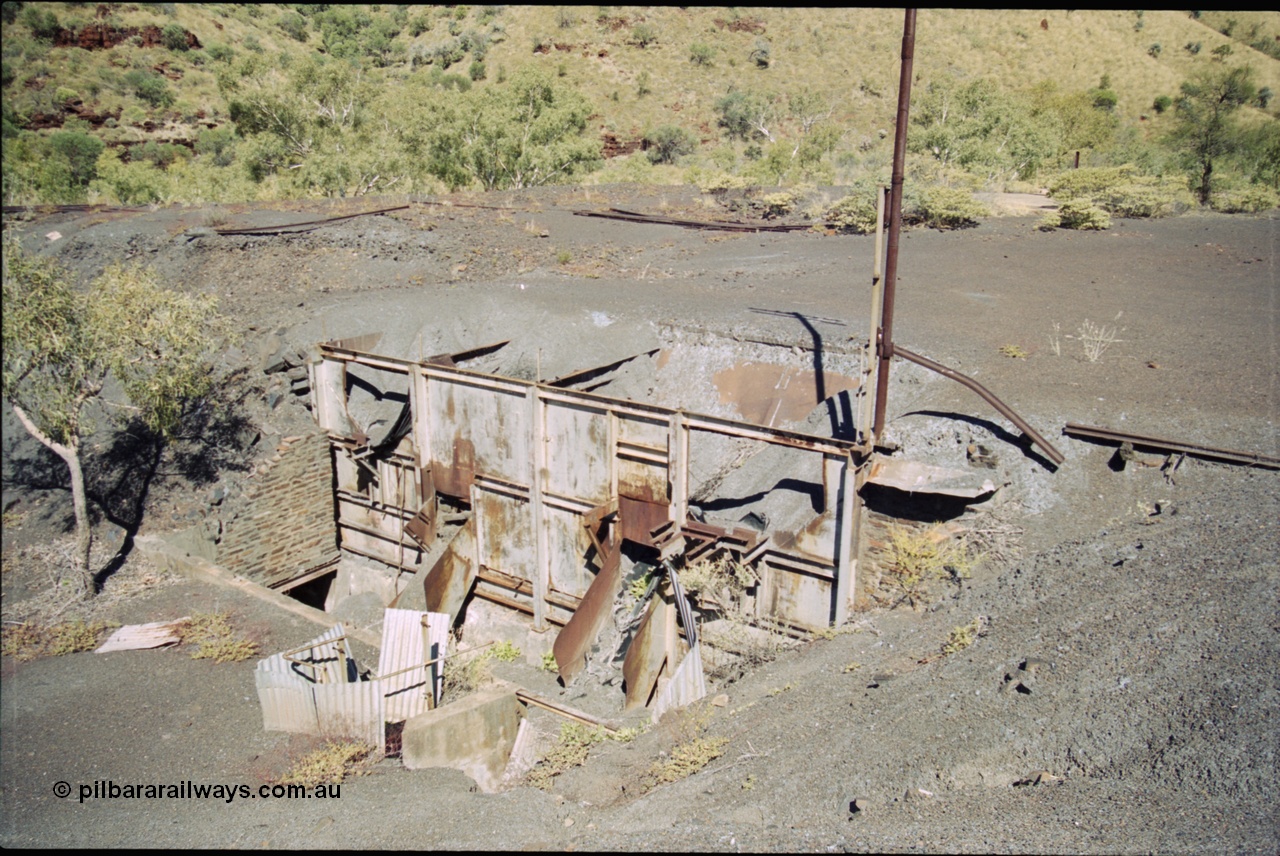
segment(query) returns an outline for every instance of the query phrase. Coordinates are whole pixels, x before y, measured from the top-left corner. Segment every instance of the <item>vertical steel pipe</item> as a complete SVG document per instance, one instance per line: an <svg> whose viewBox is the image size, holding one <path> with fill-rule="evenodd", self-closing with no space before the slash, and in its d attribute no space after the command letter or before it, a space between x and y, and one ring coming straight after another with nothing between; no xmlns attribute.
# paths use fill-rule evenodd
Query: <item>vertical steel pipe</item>
<svg viewBox="0 0 1280 856"><path fill-rule="evenodd" d="M898 250L902 216L902 197L914 48L916 15L916 9L906 9L905 14L899 92L889 206L889 229L884 280L883 303L878 340L879 366L877 377L873 437L878 442L883 431L887 402L889 375L889 362L893 354L892 329L897 273Z"/></svg>

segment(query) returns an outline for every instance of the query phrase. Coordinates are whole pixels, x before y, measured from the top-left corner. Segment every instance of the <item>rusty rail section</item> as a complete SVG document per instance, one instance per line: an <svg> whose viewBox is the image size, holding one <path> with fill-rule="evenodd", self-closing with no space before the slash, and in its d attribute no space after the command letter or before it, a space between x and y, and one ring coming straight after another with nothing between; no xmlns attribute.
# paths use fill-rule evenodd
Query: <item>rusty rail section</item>
<svg viewBox="0 0 1280 856"><path fill-rule="evenodd" d="M355 213L317 220L271 226L251 228L229 228L215 229L216 234L224 236L247 235L265 235L276 234L295 229L310 231L323 225L339 222L359 217L390 213L411 208L409 204L389 208Z"/></svg>
<svg viewBox="0 0 1280 856"><path fill-rule="evenodd" d="M892 353L956 381L974 391L1016 426L1043 451L1056 466L1060 466L1065 460L1064 456L1028 423L980 383L965 375L910 351L900 345L892 345Z"/></svg>
<svg viewBox="0 0 1280 856"><path fill-rule="evenodd" d="M709 230L744 232L781 232L804 231L812 228L812 224L753 224L729 221L702 221L643 214L614 208L603 211L576 210L571 213L577 216L593 217L659 225L668 225Z"/></svg>
<svg viewBox="0 0 1280 856"><path fill-rule="evenodd" d="M1143 447L1154 451L1175 452L1213 460L1271 469L1280 469L1280 458L1245 451L1222 448L1117 431L1103 427L1089 426L1076 423L1067 423L1063 430L1064 435L1103 441L1117 444L1130 443L1135 447Z"/></svg>

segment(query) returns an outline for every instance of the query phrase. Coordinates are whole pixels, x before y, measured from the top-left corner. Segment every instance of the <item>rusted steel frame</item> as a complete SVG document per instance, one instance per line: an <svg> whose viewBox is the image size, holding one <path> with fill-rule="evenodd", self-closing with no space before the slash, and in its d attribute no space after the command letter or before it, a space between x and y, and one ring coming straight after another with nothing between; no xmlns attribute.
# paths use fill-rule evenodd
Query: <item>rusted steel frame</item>
<svg viewBox="0 0 1280 856"><path fill-rule="evenodd" d="M492 585L529 597L533 600L538 600L532 580L510 574L500 570L481 565L477 572L477 578ZM549 588L544 597L545 602L558 607L572 611L577 609L581 602L582 598L557 590Z"/></svg>
<svg viewBox="0 0 1280 856"><path fill-rule="evenodd" d="M522 613L533 616L533 608L531 604L504 596L494 591L477 586L474 590L474 595ZM546 619L549 623L558 625L562 627L568 623L569 618L563 617L555 613L548 613Z"/></svg>
<svg viewBox="0 0 1280 856"><path fill-rule="evenodd" d="M889 206L889 225L879 342L879 363L877 377L873 437L877 441L882 435L888 398L889 364L894 351L892 332L897 273L898 250L902 216L902 198L915 35L916 9L906 9L904 20L897 119L896 123Z"/></svg>
<svg viewBox="0 0 1280 856"><path fill-rule="evenodd" d="M1119 444L1125 442L1157 451L1182 453L1198 457L1271 469L1280 469L1280 458L1257 453L1158 438L1152 436L1121 432L1106 428L1068 422L1062 431L1065 435L1106 441Z"/></svg>
<svg viewBox="0 0 1280 856"><path fill-rule="evenodd" d="M961 373L912 352L900 346L896 346L893 351L896 355L929 369L958 382L974 391L1016 426L1042 450L1054 464L1060 466L1066 458L1050 443L1023 419L980 383Z"/></svg>
<svg viewBox="0 0 1280 856"><path fill-rule="evenodd" d="M574 390L561 390L525 381L458 368L424 364L321 344L322 355L331 354L336 358L396 373L409 373L415 368L425 375L521 395L527 394L528 387L540 386L539 398L544 401L559 401L592 409L666 422L674 411L670 408ZM684 412L686 427L834 454L863 453L870 451L868 444L850 442L691 412Z"/></svg>
<svg viewBox="0 0 1280 856"><path fill-rule="evenodd" d="M233 229L214 229L217 234L226 236L243 235L262 235L273 234L289 229L305 227L316 227L327 224L339 222L358 217L389 213L410 208L409 204L390 208L368 211L311 221L255 228Z"/></svg>
<svg viewBox="0 0 1280 856"><path fill-rule="evenodd" d="M517 689L515 694L520 701L536 706L585 725L601 728L610 733L616 733L617 729L600 720L580 711L556 703L544 698L534 695L523 689Z"/></svg>

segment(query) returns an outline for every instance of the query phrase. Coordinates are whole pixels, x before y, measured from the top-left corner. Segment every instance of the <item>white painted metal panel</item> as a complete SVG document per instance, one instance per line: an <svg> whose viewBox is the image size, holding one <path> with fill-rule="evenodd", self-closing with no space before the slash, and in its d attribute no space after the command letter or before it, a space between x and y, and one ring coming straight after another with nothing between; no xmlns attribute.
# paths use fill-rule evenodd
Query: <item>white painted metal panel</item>
<svg viewBox="0 0 1280 856"><path fill-rule="evenodd" d="M596 576L587 566L586 557L591 544L581 515L561 509L545 506L543 516L547 528L550 563L550 580L553 589L581 598ZM592 558L598 568L603 558L595 555L592 549Z"/></svg>
<svg viewBox="0 0 1280 856"><path fill-rule="evenodd" d="M428 412L431 461L446 466L454 465L454 440L465 440L473 445L475 471L518 483L527 483L528 454L528 410L523 389L518 394L497 389L433 377L428 380L429 397L434 407Z"/></svg>
<svg viewBox="0 0 1280 856"><path fill-rule="evenodd" d="M475 503L474 509L478 518L479 550L479 561L481 565L518 577L533 581L536 565L536 546L528 500L487 488L474 491Z"/></svg>
<svg viewBox="0 0 1280 856"><path fill-rule="evenodd" d="M542 402L545 423L546 461L545 490L599 504L607 502L610 495L610 458L609 417L606 411L581 407L565 402Z"/></svg>

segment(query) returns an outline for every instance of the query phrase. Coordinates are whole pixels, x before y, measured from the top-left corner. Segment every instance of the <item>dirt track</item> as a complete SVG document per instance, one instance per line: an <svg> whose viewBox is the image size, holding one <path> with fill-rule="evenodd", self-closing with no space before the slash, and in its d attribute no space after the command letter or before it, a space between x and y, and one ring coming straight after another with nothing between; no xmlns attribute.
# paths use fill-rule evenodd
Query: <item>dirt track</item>
<svg viewBox="0 0 1280 856"><path fill-rule="evenodd" d="M1068 458L1056 473L1014 443L1013 429L967 389L895 361L889 432L907 457L963 468L970 441L997 452L1004 518L1025 528L1022 559L980 569L962 592L923 612L870 611L832 640L816 640L724 688L730 703L713 711L708 732L731 738L724 756L699 775L638 797L633 783L681 735L678 726L658 727L631 744L604 746L548 794L526 787L487 797L458 772L407 772L390 763L343 787L341 803L85 802L53 798L52 781L255 782L288 748L282 736L262 733L250 667L192 662L176 652L84 654L3 667L2 842L8 846L187 846L839 850L1149 852L1275 851L1280 843L1277 787L1280 492L1277 472L1186 460L1170 480L1156 467L1109 468L1113 449L1060 436L1067 420L1279 455L1280 350L1274 217L1191 216L1167 221L1121 221L1107 233L1035 232L1033 217L1005 217L959 233L909 232L902 243L896 340L982 381L1050 438ZM227 364L249 364L256 391L241 405L268 442L307 418L296 402L268 408L261 361L278 347L382 330L386 349L415 357L512 338L494 370L548 377L650 349L673 329L836 349L866 338L872 240L802 233L731 235L582 218L572 210L608 205L706 219L722 215L685 191L623 192L593 188L470 200L497 208L427 205L286 237L210 236L209 223L230 227L317 219L321 211L173 211L49 217L21 227L29 242L88 273L131 253L188 288L216 291L247 332ZM215 588L184 581L118 606L119 621L158 620L210 600L237 613L271 652L312 638L316 627ZM14 482L41 459L5 419L5 499L31 511L5 537L6 567L18 546L56 536L70 509L60 488ZM209 491L177 479L153 484L142 532L176 528ZM1118 340L1094 363L1071 337L1085 320L1115 326ZM950 629L983 616L988 632L962 653L932 660ZM40 583L6 569L5 598ZM1043 770L1042 784L1016 785Z"/></svg>

